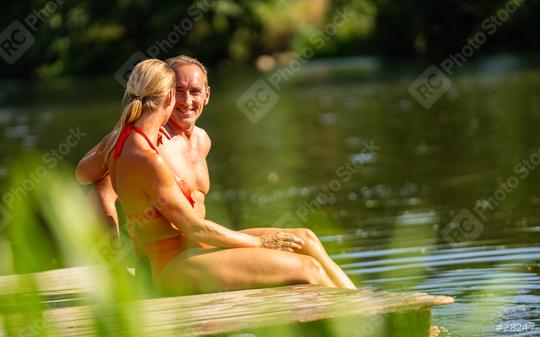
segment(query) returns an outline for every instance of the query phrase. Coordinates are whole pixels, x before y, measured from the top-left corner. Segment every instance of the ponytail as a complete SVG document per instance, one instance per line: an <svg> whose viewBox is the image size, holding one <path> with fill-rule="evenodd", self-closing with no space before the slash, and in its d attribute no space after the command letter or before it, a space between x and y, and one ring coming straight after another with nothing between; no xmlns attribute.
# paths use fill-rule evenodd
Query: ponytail
<svg viewBox="0 0 540 337"><path fill-rule="evenodd" d="M116 133L113 142L106 147L105 158L108 160L116 145L124 128L129 124L136 122L141 116L144 113L153 111L159 107L167 96L175 86L175 76L174 72L165 62L155 59L148 59L137 64L131 73L127 83L123 101L127 102L117 123L114 129Z"/></svg>
<svg viewBox="0 0 540 337"><path fill-rule="evenodd" d="M141 97L137 97L132 99L124 109L121 116L114 129L115 133L116 133L113 142L106 148L105 157L108 159L116 146L121 133L125 126L132 123L138 119L142 115L143 105Z"/></svg>

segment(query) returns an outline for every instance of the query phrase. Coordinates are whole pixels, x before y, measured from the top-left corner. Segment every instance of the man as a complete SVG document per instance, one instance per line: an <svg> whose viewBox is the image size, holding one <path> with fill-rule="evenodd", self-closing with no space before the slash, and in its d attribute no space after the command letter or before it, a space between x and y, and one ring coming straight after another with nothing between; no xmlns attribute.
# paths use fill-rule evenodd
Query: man
<svg viewBox="0 0 540 337"><path fill-rule="evenodd" d="M207 81L207 68L197 60L188 56L182 55L166 61L176 73L176 103L172 116L162 130L164 140L159 146L160 153L167 163L178 177L182 178L192 192L191 197L195 202L195 209L198 215L205 218L205 195L209 192L210 184L206 158L210 150L211 142L206 132L194 124L200 116L204 107L208 104L210 96L210 88ZM95 155L100 149L98 143L80 162L77 168L76 174L78 181L82 184L94 183L94 187L91 193L91 198L95 203L108 223L119 233L118 215L115 206L118 197L114 191L107 171L102 169L103 158ZM110 133L105 139L112 137Z"/></svg>
<svg viewBox="0 0 540 337"><path fill-rule="evenodd" d="M169 120L161 131L161 141L158 145L159 153L172 170L174 174L184 181L187 190L191 190L191 198L194 202L194 208L197 215L205 219L205 197L209 190L210 184L206 158L212 144L206 132L195 125L210 97L210 90L207 79L207 71L203 64L193 58L182 55L166 61L176 74L176 105ZM300 249L290 250L300 259L310 258L309 269L316 275L327 274L335 286L356 289L352 282L333 260L329 257L320 241L311 230L304 228L251 228L239 231L255 236L278 240L283 233L299 238L303 243ZM77 168L77 179L83 184L96 182L92 194L105 217L118 229L118 217L115 207L117 196L113 189L107 170L104 166L104 148L115 135L111 133L82 159ZM205 254L202 250L195 252L202 257L191 262L190 266L202 270L216 270L227 266L227 261L241 264L236 267L242 269L241 255L235 256L242 253L231 250L228 257L215 260L201 256ZM262 250L259 259L256 254L250 257L252 263L259 260L263 264L271 265L272 259ZM129 231L136 250L141 255L142 250L134 231ZM211 251L203 248L214 248L206 243L197 243L205 251Z"/></svg>

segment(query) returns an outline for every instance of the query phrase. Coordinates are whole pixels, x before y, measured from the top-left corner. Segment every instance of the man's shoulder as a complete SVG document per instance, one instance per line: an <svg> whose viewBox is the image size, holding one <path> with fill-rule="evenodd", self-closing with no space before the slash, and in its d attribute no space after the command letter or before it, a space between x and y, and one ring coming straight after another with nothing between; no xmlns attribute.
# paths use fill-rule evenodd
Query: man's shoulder
<svg viewBox="0 0 540 337"><path fill-rule="evenodd" d="M195 135L196 133L197 137L200 137L209 139L209 137L207 133L203 128L197 126L196 125L194 129L195 131Z"/></svg>
<svg viewBox="0 0 540 337"><path fill-rule="evenodd" d="M211 141L209 136L205 130L199 127L195 126L195 134L200 145L205 155L209 152L211 145Z"/></svg>

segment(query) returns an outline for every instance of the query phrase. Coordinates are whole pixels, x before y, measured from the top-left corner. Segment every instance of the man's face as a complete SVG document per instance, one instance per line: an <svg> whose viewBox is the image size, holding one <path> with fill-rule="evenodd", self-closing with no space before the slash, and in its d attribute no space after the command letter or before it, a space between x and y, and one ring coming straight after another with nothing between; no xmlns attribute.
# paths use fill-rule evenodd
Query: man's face
<svg viewBox="0 0 540 337"><path fill-rule="evenodd" d="M196 65L190 64L186 65L176 66L174 69L176 77L176 102L175 107L171 116L171 121L177 126L183 129L187 130L193 127L196 121L201 114L204 107L208 102L210 93L206 83L206 79L202 70Z"/></svg>

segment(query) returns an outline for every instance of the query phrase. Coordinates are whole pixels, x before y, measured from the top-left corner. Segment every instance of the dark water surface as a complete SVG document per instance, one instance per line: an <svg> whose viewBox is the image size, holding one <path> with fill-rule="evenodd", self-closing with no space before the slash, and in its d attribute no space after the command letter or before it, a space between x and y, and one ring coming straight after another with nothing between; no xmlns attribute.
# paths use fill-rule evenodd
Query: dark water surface
<svg viewBox="0 0 540 337"><path fill-rule="evenodd" d="M208 218L233 228L272 226L307 226L318 234L332 256L358 284L376 289L417 291L454 296L457 304L433 309L434 323L448 329L451 336L540 336L540 278L539 274L540 194L540 69L519 58L500 57L476 62L451 79L453 86L432 108L426 110L408 93L408 87L423 68L381 66L374 60L315 62L285 78L270 92L279 100L254 124L236 106L237 99L258 79L267 79L273 74L257 75L220 74L212 80L212 98L200 121L213 140L209 164L212 187L208 199ZM1 81L0 112L0 178L8 175L5 165L9 158L24 150L57 151L57 158L73 164L113 126L120 110L121 89L112 77L32 82ZM67 137L78 128L84 136L71 145Z"/></svg>

